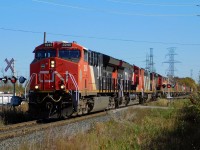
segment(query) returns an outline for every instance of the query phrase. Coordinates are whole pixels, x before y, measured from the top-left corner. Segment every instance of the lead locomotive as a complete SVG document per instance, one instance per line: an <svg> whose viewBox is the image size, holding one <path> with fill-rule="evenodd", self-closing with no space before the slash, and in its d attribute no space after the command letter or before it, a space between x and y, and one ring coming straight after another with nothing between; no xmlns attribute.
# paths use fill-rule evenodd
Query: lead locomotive
<svg viewBox="0 0 200 150"><path fill-rule="evenodd" d="M128 105L130 101L138 99L141 104L148 99L154 99L168 91L167 90L165 85L169 84L168 79L156 73L151 73L146 70L130 64L122 60L117 59L107 55L90 50L74 42L70 43L66 42L52 42L50 43L45 43L35 48L33 52L35 55L34 59L30 65L30 80L29 103L29 112L43 118L55 117L58 118L64 117L65 118L70 116L74 113L79 115L91 112L115 108ZM176 83L174 91L179 92L183 92Z"/></svg>

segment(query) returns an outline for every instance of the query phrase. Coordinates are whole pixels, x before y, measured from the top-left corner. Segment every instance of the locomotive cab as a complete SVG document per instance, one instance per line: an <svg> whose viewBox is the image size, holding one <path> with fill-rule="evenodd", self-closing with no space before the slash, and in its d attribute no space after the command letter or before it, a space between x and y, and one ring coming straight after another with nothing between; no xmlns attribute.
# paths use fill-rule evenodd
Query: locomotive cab
<svg viewBox="0 0 200 150"><path fill-rule="evenodd" d="M34 59L30 65L30 84L29 105L30 111L34 110L39 111L43 114L44 118L53 117L60 117L65 113L65 117L69 116L75 111L78 100L79 95L78 82L78 74L80 66L78 62L82 61L83 52L83 48L75 43L55 42L51 43L45 43L35 48L33 52L35 55ZM33 112L30 113L34 114Z"/></svg>

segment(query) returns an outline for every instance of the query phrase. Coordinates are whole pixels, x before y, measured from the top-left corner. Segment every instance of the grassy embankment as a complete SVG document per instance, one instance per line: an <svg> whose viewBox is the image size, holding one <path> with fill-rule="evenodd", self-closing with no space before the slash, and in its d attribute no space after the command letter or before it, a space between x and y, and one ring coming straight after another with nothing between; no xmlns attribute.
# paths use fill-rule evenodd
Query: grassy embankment
<svg viewBox="0 0 200 150"><path fill-rule="evenodd" d="M69 138L51 139L47 139L41 143L36 145L31 146L31 149L57 149L62 150L69 149L85 149L89 150L102 149L114 149L112 150L120 149L132 149L136 150L145 149L188 149L200 149L199 139L200 135L200 97L197 95L189 100L177 100L173 102L169 105L167 100L161 100L150 104L150 105L163 106L169 106L169 109L139 109L135 110L131 109L119 119L113 119L112 121L105 123L98 123L87 133L82 133L78 134L74 137ZM21 149L30 149L30 147L22 144Z"/></svg>
<svg viewBox="0 0 200 150"><path fill-rule="evenodd" d="M35 145L31 146L31 149L53 149L73 149L140 149L200 149L199 139L200 135L200 95L193 95L190 100L177 100L169 104L167 100L161 100L148 104L155 106L169 106L169 109L144 109L130 110L119 119L115 119L115 117L112 121L105 123L98 123L87 133L82 133L78 134L74 137L69 138L51 139L47 139L40 144ZM7 109L0 113L0 117L3 119L0 122L0 126L7 124L15 123L25 121L29 119L25 112L26 106L25 108L21 107L14 111L9 109ZM22 149L30 149L27 142L27 144L21 146Z"/></svg>
<svg viewBox="0 0 200 150"><path fill-rule="evenodd" d="M26 103L25 103L20 106L16 107L15 109L10 107L4 106L6 107L1 107L0 110L0 127L11 124L25 122L25 121L29 121L30 119L30 118L27 113L28 107Z"/></svg>

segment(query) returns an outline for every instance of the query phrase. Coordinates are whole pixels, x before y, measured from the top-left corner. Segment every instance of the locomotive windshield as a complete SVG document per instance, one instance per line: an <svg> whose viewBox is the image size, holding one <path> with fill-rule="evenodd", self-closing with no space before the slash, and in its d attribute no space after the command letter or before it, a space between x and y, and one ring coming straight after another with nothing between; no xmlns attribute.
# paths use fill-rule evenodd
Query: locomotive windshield
<svg viewBox="0 0 200 150"><path fill-rule="evenodd" d="M61 49L59 52L59 57L65 59L72 60L73 61L77 61L75 62L79 61L80 57L80 51L79 50L65 49Z"/></svg>
<svg viewBox="0 0 200 150"><path fill-rule="evenodd" d="M50 49L46 50L44 49L40 49L42 50L37 50L35 53L35 57L36 59L40 59L52 57L56 57L56 50L54 49Z"/></svg>

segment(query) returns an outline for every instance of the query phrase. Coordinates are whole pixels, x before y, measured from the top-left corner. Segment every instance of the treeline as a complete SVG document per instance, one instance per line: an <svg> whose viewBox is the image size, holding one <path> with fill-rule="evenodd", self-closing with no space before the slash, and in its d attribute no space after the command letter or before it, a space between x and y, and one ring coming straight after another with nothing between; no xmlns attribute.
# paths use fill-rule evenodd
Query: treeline
<svg viewBox="0 0 200 150"><path fill-rule="evenodd" d="M193 89L193 91L195 91L200 90L200 86L191 78L189 77L181 78L175 77L175 82L179 82L177 83L187 86L185 87L189 87Z"/></svg>

